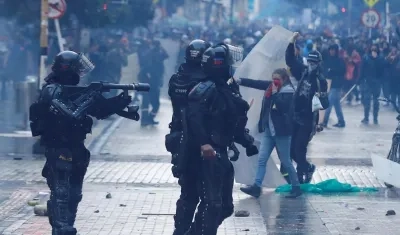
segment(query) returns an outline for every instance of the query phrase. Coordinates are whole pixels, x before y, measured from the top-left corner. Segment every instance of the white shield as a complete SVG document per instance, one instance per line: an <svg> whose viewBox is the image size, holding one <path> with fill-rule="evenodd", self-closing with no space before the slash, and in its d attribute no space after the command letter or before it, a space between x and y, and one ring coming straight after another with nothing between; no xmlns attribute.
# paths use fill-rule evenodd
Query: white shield
<svg viewBox="0 0 400 235"><path fill-rule="evenodd" d="M371 157L373 165L373 168L378 179L386 183L394 186L398 188L400 188L400 164L396 162L387 159L387 158L375 155L372 155Z"/></svg>
<svg viewBox="0 0 400 235"><path fill-rule="evenodd" d="M272 73L275 69L287 67L285 61L285 52L293 32L279 26L275 26L269 31L253 49L241 64L236 70L234 76L236 78L247 78L261 80L271 80ZM238 161L234 162L235 174L235 179L237 183L253 185L258 163L258 156L247 157L245 149L240 146L237 146L241 153ZM248 113L248 127L258 143L261 141L258 131L257 125L259 118L263 96L265 91L260 91L253 89L242 87L240 89L245 100L252 103L252 107ZM267 172L263 184L264 187L273 188L286 183L279 171L275 162L271 157L268 162L267 167Z"/></svg>

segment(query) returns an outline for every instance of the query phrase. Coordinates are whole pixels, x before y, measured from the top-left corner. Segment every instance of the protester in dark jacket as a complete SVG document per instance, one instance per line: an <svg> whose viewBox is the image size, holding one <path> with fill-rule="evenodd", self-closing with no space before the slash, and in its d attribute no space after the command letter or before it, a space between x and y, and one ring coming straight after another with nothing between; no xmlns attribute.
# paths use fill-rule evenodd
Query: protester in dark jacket
<svg viewBox="0 0 400 235"><path fill-rule="evenodd" d="M381 89L383 84L383 80L385 63L383 58L379 54L379 50L376 45L372 45L369 54L365 55L363 59L361 71L361 76L359 81L363 91L364 118L362 121L363 124L369 124L369 115L371 107L371 99L373 102L373 112L374 124L378 124L379 101L378 99L380 95Z"/></svg>
<svg viewBox="0 0 400 235"><path fill-rule="evenodd" d="M346 65L343 59L339 57L339 45L335 44L329 47L329 55L325 57L324 66L324 76L329 80L331 80L331 87L329 93L329 100L330 106L325 112L323 123L322 125L326 127L328 124L330 114L333 106L335 108L335 112L338 119L338 123L332 126L341 128L345 127L345 122L341 105L340 101L342 89L344 84L345 80Z"/></svg>
<svg viewBox="0 0 400 235"><path fill-rule="evenodd" d="M267 163L272 151L276 147L282 166L287 169L292 187L292 192L288 197L293 198L298 197L301 193L296 171L291 162L290 151L292 128L292 113L291 111L293 95L295 91L293 85L291 84L289 75L286 69L276 69L272 75L273 82L269 81L246 79L243 78L238 81L242 87L243 86L266 91L264 96L258 125L260 133L263 133L261 143L259 155L258 168L254 185L249 187L241 188L242 191L254 197L259 197L261 193L261 187L266 171Z"/></svg>
<svg viewBox="0 0 400 235"><path fill-rule="evenodd" d="M321 67L322 57L318 51L311 51L307 57L307 66L295 56L295 41L300 36L298 32L295 31L286 50L285 60L292 74L299 82L293 98L294 109L293 120L293 128L291 148L291 154L292 158L297 164L297 172L300 183L309 183L311 180L316 168L315 166L307 161L307 146L316 129L319 118L319 110L312 110L314 96L318 94L319 98L325 99L327 94L327 82L322 75ZM281 172L284 174L284 169L281 168Z"/></svg>

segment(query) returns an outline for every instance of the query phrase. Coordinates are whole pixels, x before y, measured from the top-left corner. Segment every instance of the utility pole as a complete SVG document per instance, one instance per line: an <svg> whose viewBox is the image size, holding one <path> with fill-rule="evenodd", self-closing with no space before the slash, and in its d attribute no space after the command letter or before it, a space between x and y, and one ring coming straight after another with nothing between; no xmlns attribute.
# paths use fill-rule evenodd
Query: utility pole
<svg viewBox="0 0 400 235"><path fill-rule="evenodd" d="M235 1L233 0L231 0L230 3L230 14L229 21L230 19L230 24L233 25L234 11L234 5Z"/></svg>
<svg viewBox="0 0 400 235"><path fill-rule="evenodd" d="M385 18L386 23L386 27L385 25L386 31L386 37L388 43L390 39L391 22L390 15L390 7L389 0L385 0L385 12L386 20Z"/></svg>
<svg viewBox="0 0 400 235"><path fill-rule="evenodd" d="M49 9L48 0L41 0L41 23L40 42L41 52L40 56L39 75L38 80L39 80L38 84L40 90L44 83L44 79L47 73L45 63L47 58L48 52L48 13Z"/></svg>

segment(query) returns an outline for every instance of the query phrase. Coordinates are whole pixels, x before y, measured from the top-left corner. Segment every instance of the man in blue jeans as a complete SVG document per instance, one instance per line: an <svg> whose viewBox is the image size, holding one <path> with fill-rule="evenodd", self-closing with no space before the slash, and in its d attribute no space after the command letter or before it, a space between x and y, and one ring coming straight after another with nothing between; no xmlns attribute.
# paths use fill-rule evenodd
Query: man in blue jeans
<svg viewBox="0 0 400 235"><path fill-rule="evenodd" d="M346 127L345 126L345 122L340 101L341 97L342 87L344 82L344 78L346 70L345 64L343 59L338 56L339 46L336 44L329 46L329 55L324 60L324 76L328 79L332 79L331 87L329 93L329 101L330 105L328 109L326 109L322 126L327 127L332 107L334 107L338 119L338 123L332 126L342 128Z"/></svg>

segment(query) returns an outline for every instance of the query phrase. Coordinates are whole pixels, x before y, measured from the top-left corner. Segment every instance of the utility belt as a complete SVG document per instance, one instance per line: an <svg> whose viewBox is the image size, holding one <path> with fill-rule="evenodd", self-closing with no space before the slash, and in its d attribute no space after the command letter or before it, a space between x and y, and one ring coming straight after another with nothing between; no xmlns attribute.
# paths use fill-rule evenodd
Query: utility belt
<svg viewBox="0 0 400 235"><path fill-rule="evenodd" d="M165 146L168 152L169 152L172 154L177 153L179 150L181 142L181 140L183 137L183 133L180 131L175 131L165 136Z"/></svg>

